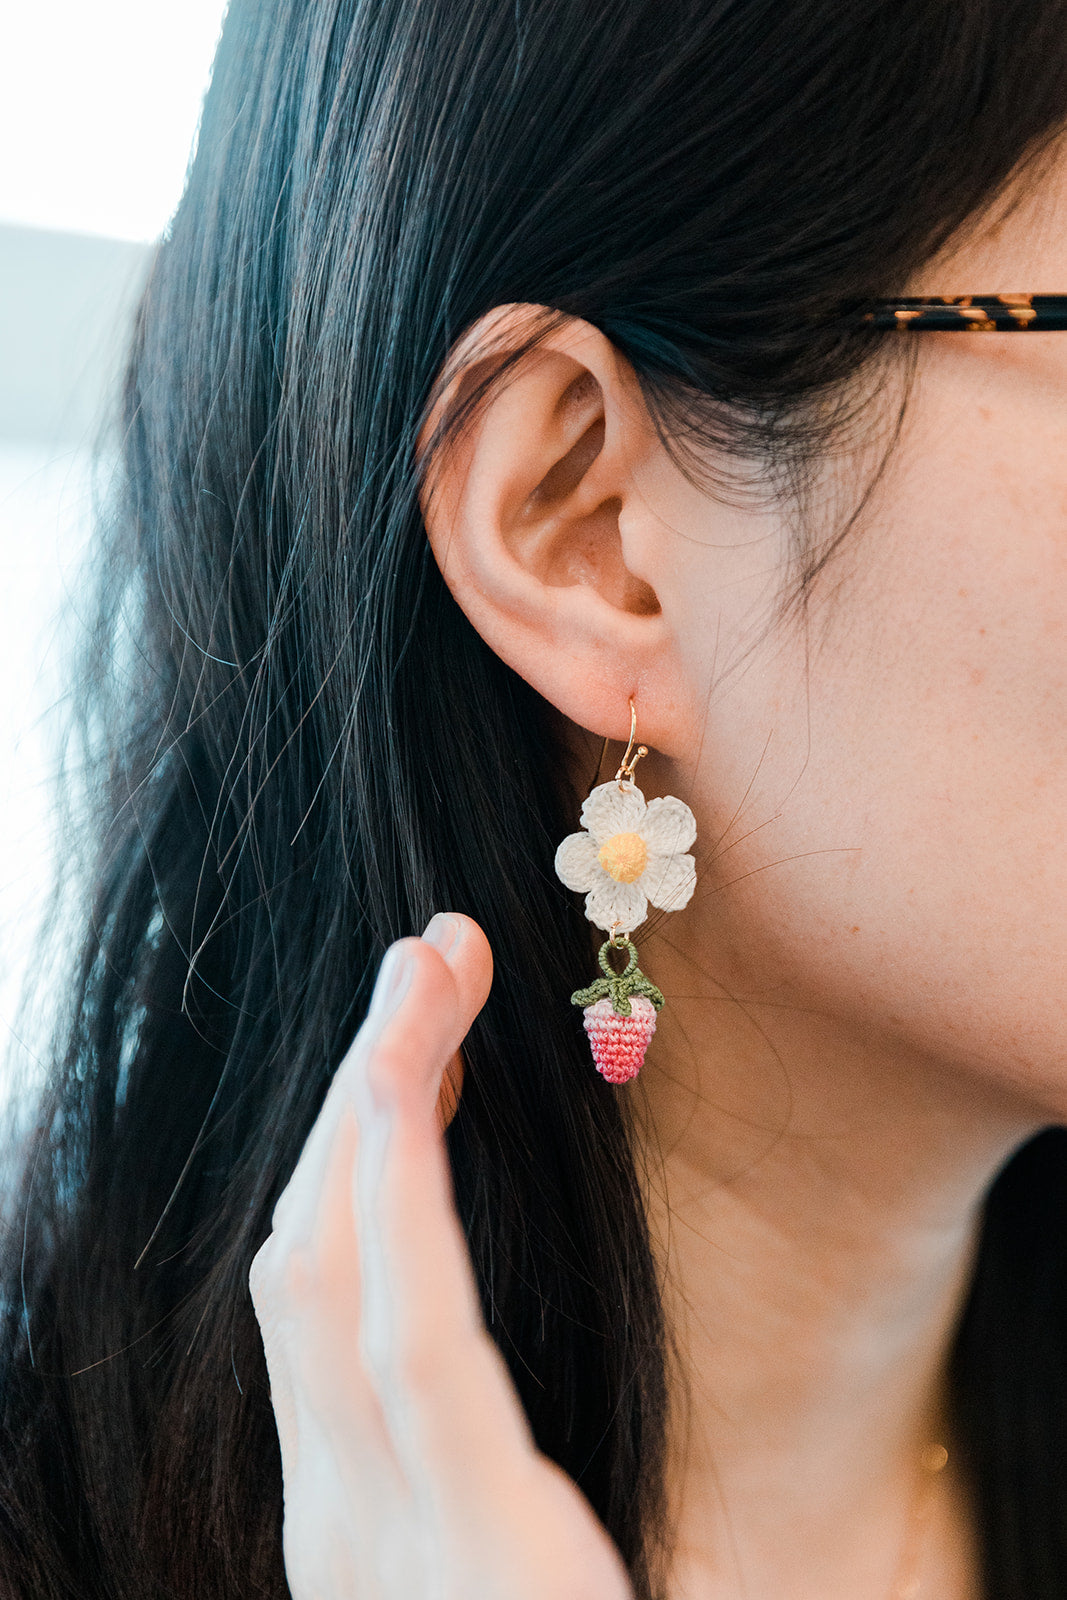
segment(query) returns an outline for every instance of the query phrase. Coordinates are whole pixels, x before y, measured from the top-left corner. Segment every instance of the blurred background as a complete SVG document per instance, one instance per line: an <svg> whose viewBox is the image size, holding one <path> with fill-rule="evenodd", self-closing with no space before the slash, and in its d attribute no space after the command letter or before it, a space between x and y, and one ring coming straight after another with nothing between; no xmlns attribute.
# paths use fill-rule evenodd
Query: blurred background
<svg viewBox="0 0 1067 1600"><path fill-rule="evenodd" d="M36 0L5 12L0 68L0 426L0 948L0 1057L7 1055L24 967L57 847L49 791L56 707L63 706L63 649L78 612L72 577L90 527L92 477L106 483L109 447L100 432L112 400L135 301L153 251L180 198L224 9L224 0Z"/></svg>

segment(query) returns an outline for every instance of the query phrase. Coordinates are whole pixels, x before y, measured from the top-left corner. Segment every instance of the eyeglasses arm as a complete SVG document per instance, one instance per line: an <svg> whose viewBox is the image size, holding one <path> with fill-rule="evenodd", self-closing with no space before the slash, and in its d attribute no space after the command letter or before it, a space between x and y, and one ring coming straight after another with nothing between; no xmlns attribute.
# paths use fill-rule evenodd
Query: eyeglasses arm
<svg viewBox="0 0 1067 1600"><path fill-rule="evenodd" d="M903 331L1050 331L1067 330L1067 294L1003 294L921 298L911 297L880 301L850 319L854 324Z"/></svg>

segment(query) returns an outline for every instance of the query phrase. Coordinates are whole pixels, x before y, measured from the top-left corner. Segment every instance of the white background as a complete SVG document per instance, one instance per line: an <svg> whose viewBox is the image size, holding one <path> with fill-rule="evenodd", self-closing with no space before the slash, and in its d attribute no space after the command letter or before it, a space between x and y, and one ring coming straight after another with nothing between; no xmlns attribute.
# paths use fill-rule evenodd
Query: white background
<svg viewBox="0 0 1067 1600"><path fill-rule="evenodd" d="M26 0L5 9L0 61L0 218L30 226L96 234L133 241L151 241L161 232L178 200L223 12L222 0Z"/></svg>
<svg viewBox="0 0 1067 1600"><path fill-rule="evenodd" d="M77 624L78 599L70 582L90 524L89 488L94 442L111 401L135 298L152 250L180 198L224 7L223 0L28 0L5 11L0 46L0 494L0 1007L0 1057L21 1073L34 1049L29 1037L18 1060L9 1050L24 960L60 839L55 839L50 808L50 707L62 699L64 631Z"/></svg>

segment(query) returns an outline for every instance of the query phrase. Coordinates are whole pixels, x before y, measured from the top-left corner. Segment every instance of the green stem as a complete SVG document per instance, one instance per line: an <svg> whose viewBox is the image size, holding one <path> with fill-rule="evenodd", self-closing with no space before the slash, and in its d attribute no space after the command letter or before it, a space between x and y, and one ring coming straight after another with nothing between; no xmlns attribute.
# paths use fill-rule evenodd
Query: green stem
<svg viewBox="0 0 1067 1600"><path fill-rule="evenodd" d="M665 1004L662 992L642 973L638 965L638 954L635 946L628 938L624 944L613 945L609 937L601 946L598 956L598 962L605 976L596 980L586 988L574 991L570 1003L585 1007L604 997L610 998L616 1014L629 1017L632 1013L630 997L636 994L646 996L658 1011ZM629 957L627 965L621 973L616 973L610 963L608 953L611 949L626 950Z"/></svg>

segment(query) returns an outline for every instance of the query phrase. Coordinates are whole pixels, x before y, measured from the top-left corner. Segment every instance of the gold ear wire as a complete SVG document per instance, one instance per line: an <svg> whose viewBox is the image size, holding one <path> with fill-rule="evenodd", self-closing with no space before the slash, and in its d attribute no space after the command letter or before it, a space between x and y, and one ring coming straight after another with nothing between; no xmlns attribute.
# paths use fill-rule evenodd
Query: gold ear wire
<svg viewBox="0 0 1067 1600"><path fill-rule="evenodd" d="M637 761L648 754L648 748L641 744L630 760L630 753L634 743L636 732L636 710L631 696L628 701L631 711L631 727L630 738L621 764L615 775L615 779L622 790L622 779L632 779ZM607 750L609 738L605 736L594 779L593 787L599 782L600 773Z"/></svg>
<svg viewBox="0 0 1067 1600"><path fill-rule="evenodd" d="M648 754L648 749L642 743L630 759L636 735L636 710L631 697L629 703L631 711L631 727L630 738L621 764L615 776L621 792L624 778L632 781L635 767L639 759Z"/></svg>

